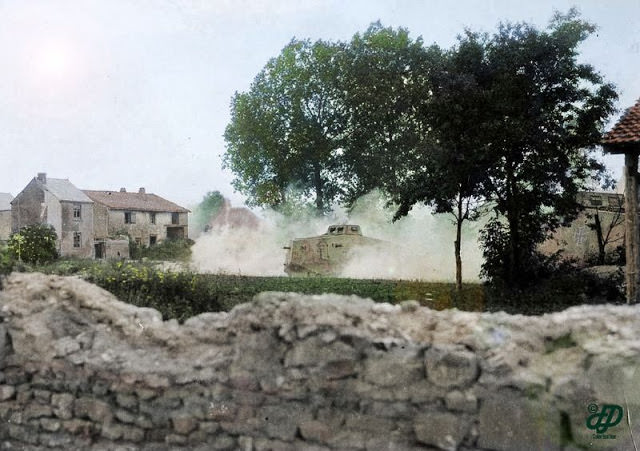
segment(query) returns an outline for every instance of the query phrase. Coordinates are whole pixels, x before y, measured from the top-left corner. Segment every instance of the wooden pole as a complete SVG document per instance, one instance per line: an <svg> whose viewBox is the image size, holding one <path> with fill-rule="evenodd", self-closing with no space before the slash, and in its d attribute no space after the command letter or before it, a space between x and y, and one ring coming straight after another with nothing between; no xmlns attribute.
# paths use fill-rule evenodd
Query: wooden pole
<svg viewBox="0 0 640 451"><path fill-rule="evenodd" d="M640 235L638 228L638 152L629 151L625 153L625 166L624 170L625 184L625 224L626 246L626 292L628 304L633 304L638 302L638 281L640 261L639 249Z"/></svg>

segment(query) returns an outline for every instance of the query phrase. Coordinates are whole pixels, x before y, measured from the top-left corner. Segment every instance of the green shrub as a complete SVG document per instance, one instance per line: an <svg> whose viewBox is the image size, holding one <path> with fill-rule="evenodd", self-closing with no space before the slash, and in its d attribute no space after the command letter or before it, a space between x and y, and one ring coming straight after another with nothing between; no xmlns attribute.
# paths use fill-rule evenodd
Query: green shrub
<svg viewBox="0 0 640 451"><path fill-rule="evenodd" d="M145 258L152 260L167 260L188 261L191 256L191 247L195 241L188 239L168 239L150 247L138 245L135 241L130 239L130 257L135 260L139 260Z"/></svg>
<svg viewBox="0 0 640 451"><path fill-rule="evenodd" d="M54 227L48 224L35 224L22 227L19 232L12 235L8 243L8 248L9 254L12 258L26 263L35 264L42 264L53 261L58 258L58 254L56 246L57 236Z"/></svg>

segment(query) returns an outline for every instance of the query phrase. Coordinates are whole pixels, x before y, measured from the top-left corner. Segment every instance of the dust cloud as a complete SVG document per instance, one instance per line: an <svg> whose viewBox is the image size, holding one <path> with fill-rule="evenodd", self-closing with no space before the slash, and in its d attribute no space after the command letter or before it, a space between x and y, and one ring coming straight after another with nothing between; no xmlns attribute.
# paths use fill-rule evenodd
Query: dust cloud
<svg viewBox="0 0 640 451"><path fill-rule="evenodd" d="M329 225L344 223L360 225L364 236L380 239L391 243L383 249L373 248L362 248L353 252L341 275L347 277L370 278L417 279L432 281L453 281L455 277L455 262L453 251L455 236L455 228L449 215L433 215L429 208L422 206L414 208L409 215L392 223L394 210L386 206L381 196L374 192L361 198L350 212L339 210L331 216L319 219L301 216L293 221L273 211L266 211L261 214L262 218L257 226L247 227L240 225L221 225L198 237L192 249L192 265L195 271L244 275L284 276L285 248L292 239L319 235L325 233ZM482 225L478 223L466 223L463 231L462 248L463 280L477 282L482 260L478 244L478 232Z"/></svg>

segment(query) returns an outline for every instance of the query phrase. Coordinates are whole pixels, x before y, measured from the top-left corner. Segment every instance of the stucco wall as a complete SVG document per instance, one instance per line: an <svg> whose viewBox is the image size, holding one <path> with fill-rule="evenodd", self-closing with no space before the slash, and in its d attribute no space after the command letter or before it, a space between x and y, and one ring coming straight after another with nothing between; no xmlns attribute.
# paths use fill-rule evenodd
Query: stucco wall
<svg viewBox="0 0 640 451"><path fill-rule="evenodd" d="M59 236L61 243L60 250L62 256L71 256L89 258L94 257L94 229L93 204L86 203L60 202L60 209L59 216L61 223L61 231ZM74 247L74 232L80 232L80 247ZM80 218L74 218L73 213L75 205L80 206Z"/></svg>
<svg viewBox="0 0 640 451"><path fill-rule="evenodd" d="M157 312L120 303L100 289L75 278L13 274L0 295L0 441L6 449L173 449L310 450L515 449L574 450L584 448L633 449L633 437L640 438L640 338L640 307L583 307L541 317L529 317L428 310L410 302L397 307L351 297L268 293L259 295L254 303L236 307L231 313L208 313L189 319L184 325L162 321ZM587 427L587 419L609 405L623 412L619 423L600 433Z"/></svg>
<svg viewBox="0 0 640 451"><path fill-rule="evenodd" d="M42 211L42 207L45 201L44 191L38 186L34 179L28 184L22 192L17 195L12 202L12 231L17 232L23 226L41 223L42 221L41 215Z"/></svg>
<svg viewBox="0 0 640 451"><path fill-rule="evenodd" d="M11 210L0 211L0 241L7 241L11 235L12 223Z"/></svg>
<svg viewBox="0 0 640 451"><path fill-rule="evenodd" d="M130 235L132 239L139 238L142 245L149 246L149 235L157 235L157 242L165 240L167 236L167 226L172 226L172 214L167 212L159 212L155 213L156 219L155 224L152 224L150 218L150 212L144 212L132 210L135 214L135 224L125 224L124 217L125 210L109 210L108 216L109 230L110 234L120 233L124 231ZM179 224L175 225L187 226L187 214L182 212L179 216ZM185 228L185 238L187 234L187 230Z"/></svg>

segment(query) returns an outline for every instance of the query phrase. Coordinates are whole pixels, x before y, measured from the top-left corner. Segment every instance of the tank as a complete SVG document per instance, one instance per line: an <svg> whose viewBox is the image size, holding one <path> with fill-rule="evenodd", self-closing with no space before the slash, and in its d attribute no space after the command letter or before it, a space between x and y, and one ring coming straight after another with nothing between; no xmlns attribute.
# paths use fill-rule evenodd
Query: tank
<svg viewBox="0 0 640 451"><path fill-rule="evenodd" d="M384 247L388 242L363 236L360 225L342 225L332 225L328 227L327 232L322 235L304 238L299 238L292 240L289 246L284 248L288 250L284 266L285 272L291 276L332 276L339 275L342 269L349 260L352 252L362 247Z"/></svg>

